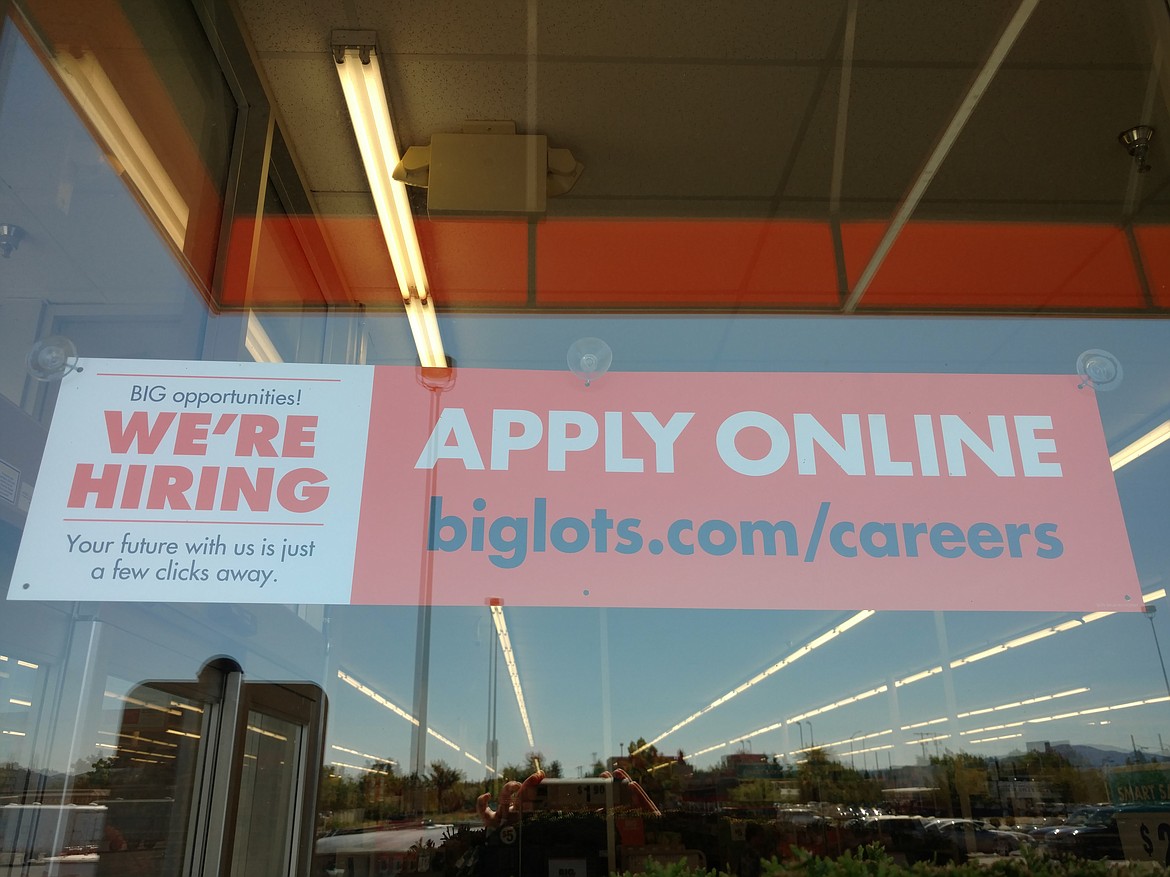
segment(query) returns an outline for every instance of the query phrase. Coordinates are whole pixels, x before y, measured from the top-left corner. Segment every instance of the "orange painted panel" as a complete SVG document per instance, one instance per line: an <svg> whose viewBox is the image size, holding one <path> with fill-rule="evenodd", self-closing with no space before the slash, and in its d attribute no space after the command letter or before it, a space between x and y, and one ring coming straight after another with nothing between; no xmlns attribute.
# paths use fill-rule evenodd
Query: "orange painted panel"
<svg viewBox="0 0 1170 877"><path fill-rule="evenodd" d="M902 231L863 298L859 309L968 310L972 309L1047 310L1103 309L1108 310L1143 309L1146 305L1124 233L1119 227L1092 225L1013 223L911 222ZM884 223L856 223L843 225L842 236L850 285L858 280L887 227Z"/></svg>
<svg viewBox="0 0 1170 877"><path fill-rule="evenodd" d="M222 305L226 307L256 307L287 308L354 304L399 307L402 299L377 217L372 216L326 217L265 217L261 223L256 269L253 277L251 296L247 298L247 261L255 221L238 218L233 225ZM416 225L433 297L440 308L466 309L523 306L527 301L527 225L521 221L447 220L431 222L421 218ZM329 265L335 260L337 274Z"/></svg>
<svg viewBox="0 0 1170 877"><path fill-rule="evenodd" d="M808 221L712 220L550 220L537 226L537 305L547 307L621 307L718 308L744 306L807 307L835 307L839 304L831 236L827 224Z"/></svg>
<svg viewBox="0 0 1170 877"><path fill-rule="evenodd" d="M439 308L523 307L528 301L528 226L526 220L504 219L448 219L439 220L417 219L416 228L432 293Z"/></svg>
<svg viewBox="0 0 1170 877"><path fill-rule="evenodd" d="M1138 226L1134 229L1145 268L1152 300L1155 306L1163 308L1170 307L1170 226Z"/></svg>

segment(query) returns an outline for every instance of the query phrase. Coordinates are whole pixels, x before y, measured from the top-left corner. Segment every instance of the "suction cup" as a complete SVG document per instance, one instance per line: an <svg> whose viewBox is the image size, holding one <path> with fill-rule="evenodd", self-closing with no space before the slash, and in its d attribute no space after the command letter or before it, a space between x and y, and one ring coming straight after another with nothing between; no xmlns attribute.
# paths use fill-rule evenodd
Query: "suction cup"
<svg viewBox="0 0 1170 877"><path fill-rule="evenodd" d="M30 350L26 362L27 371L34 379L45 382L56 381L78 368L78 357L76 348L73 342L65 336L55 335L37 341Z"/></svg>
<svg viewBox="0 0 1170 877"><path fill-rule="evenodd" d="M568 366L572 373L584 379L586 386L607 372L612 362L612 350L606 342L598 338L589 337L576 340L568 349L567 360Z"/></svg>
<svg viewBox="0 0 1170 877"><path fill-rule="evenodd" d="M1123 371L1120 361L1112 354L1102 349L1089 349L1079 355L1076 363L1077 373L1082 379L1081 387L1090 386L1096 391L1102 392L1112 390L1119 386L1123 377Z"/></svg>

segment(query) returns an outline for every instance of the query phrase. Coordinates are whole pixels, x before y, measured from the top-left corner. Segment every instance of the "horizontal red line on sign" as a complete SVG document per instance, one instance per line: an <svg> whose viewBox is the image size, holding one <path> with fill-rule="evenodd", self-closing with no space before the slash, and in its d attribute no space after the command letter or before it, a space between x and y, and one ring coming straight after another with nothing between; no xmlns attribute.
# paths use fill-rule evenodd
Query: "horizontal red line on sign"
<svg viewBox="0 0 1170 877"><path fill-rule="evenodd" d="M98 376L107 377L160 378L219 380L273 382L277 381L294 382L327 382L340 383L341 379L283 377L251 377L204 375L165 374L141 373L118 373L98 372Z"/></svg>
<svg viewBox="0 0 1170 877"><path fill-rule="evenodd" d="M63 518L62 522L107 523L132 524L183 524L206 525L234 525L257 526L290 527L320 527L325 525L319 522L248 521L199 520L177 519L119 519L97 518Z"/></svg>

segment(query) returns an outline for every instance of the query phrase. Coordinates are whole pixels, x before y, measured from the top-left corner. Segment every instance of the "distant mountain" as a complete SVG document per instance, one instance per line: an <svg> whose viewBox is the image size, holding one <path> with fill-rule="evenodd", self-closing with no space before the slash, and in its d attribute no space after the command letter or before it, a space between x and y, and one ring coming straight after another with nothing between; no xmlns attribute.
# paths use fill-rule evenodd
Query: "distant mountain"
<svg viewBox="0 0 1170 877"><path fill-rule="evenodd" d="M1132 756L1132 750L1118 747L1106 746L1093 746L1082 744L1061 744L1053 744L1050 750L1068 759L1070 763L1076 766L1101 768L1107 763L1113 766L1121 766L1125 764L1125 758Z"/></svg>

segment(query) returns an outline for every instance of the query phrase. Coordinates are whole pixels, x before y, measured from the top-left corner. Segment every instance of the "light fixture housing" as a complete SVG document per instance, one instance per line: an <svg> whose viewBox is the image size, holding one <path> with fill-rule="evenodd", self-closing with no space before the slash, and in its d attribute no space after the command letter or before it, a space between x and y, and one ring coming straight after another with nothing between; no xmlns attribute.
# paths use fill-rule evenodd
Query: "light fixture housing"
<svg viewBox="0 0 1170 877"><path fill-rule="evenodd" d="M332 35L332 53L377 213L415 341L421 365L425 367L445 367L447 362L429 290L424 264L405 185L393 179L392 173L400 157L389 104L380 67L374 31L337 30Z"/></svg>

